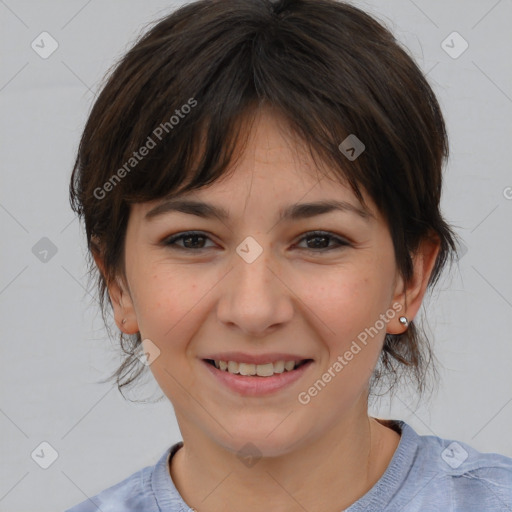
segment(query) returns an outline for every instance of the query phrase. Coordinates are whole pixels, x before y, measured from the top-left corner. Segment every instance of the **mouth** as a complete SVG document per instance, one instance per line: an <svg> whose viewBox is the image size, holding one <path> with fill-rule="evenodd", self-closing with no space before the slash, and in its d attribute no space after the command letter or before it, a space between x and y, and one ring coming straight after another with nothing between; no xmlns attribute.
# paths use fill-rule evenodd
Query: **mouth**
<svg viewBox="0 0 512 512"><path fill-rule="evenodd" d="M270 395L275 395L291 387L303 377L314 363L314 359L309 359L282 361L277 361L259 364L209 359L201 359L202 363L208 374L212 375L215 384L220 384L223 389L242 397L262 397Z"/></svg>
<svg viewBox="0 0 512 512"><path fill-rule="evenodd" d="M219 370L236 375L247 376L252 376L264 378L271 377L277 374L292 372L313 360L311 359L305 359L298 361L287 361L283 360L261 364L245 363L241 362L204 359L204 361Z"/></svg>

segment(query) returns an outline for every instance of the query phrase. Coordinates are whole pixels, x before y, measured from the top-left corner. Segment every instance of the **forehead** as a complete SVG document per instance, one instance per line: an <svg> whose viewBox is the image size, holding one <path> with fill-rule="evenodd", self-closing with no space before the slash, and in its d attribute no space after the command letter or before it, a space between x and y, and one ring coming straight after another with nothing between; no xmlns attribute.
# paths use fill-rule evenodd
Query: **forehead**
<svg viewBox="0 0 512 512"><path fill-rule="evenodd" d="M338 209L354 213L367 220L378 217L378 213L368 196L361 190L366 204L362 205L350 187L341 176L319 159L314 159L303 143L291 130L286 120L277 112L267 108L256 112L245 126L249 127L246 143L235 151L234 163L223 176L207 186L183 194L171 195L163 199L133 205L134 209L148 220L163 212L179 211L205 217L216 217L226 222L230 210L237 211L237 204L241 204L245 209L252 200L256 209L279 210L279 218L297 219Z"/></svg>

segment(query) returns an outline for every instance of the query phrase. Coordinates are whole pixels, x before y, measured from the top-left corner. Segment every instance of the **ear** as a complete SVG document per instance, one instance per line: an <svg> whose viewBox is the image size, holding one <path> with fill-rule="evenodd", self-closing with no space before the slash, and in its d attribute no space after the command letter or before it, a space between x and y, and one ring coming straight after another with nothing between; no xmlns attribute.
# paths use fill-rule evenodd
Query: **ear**
<svg viewBox="0 0 512 512"><path fill-rule="evenodd" d="M109 280L106 273L103 260L97 252L92 252L95 262L107 283L108 291L112 305L115 321L119 329L126 334L136 334L139 330L132 298L125 284L116 278L115 280Z"/></svg>
<svg viewBox="0 0 512 512"><path fill-rule="evenodd" d="M405 283L401 275L396 281L393 300L394 309L398 311L395 316L388 324L387 334L400 334L406 331L408 327L399 322L399 318L404 315L409 323L414 319L422 303L435 262L441 246L440 240L438 236L433 234L421 242L417 250L412 257L413 263L413 275L409 283ZM397 310L398 303L402 308Z"/></svg>

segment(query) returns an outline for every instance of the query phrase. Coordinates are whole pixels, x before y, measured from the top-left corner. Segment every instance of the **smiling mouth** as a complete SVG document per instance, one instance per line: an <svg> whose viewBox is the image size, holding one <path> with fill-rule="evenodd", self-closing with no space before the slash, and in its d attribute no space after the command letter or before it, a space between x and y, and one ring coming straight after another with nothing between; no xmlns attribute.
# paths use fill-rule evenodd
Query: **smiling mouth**
<svg viewBox="0 0 512 512"><path fill-rule="evenodd" d="M311 359L305 359L301 361L277 361L273 363L258 364L246 363L240 363L233 361L220 361L209 359L205 359L205 361L219 370L236 375L262 377L270 377L276 374L279 374L292 372L298 368L313 360Z"/></svg>

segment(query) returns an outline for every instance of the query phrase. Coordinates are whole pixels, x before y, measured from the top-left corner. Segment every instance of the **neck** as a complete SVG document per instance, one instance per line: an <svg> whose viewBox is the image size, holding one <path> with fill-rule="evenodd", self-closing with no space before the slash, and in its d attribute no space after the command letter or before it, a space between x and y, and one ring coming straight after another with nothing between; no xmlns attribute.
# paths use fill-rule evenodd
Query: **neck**
<svg viewBox="0 0 512 512"><path fill-rule="evenodd" d="M272 497L272 509L278 512L288 512L304 510L311 512L337 512L349 506L371 489L384 472L398 445L399 435L365 413L355 417L351 417L339 422L319 438L307 440L302 439L297 449L276 457L263 457L251 465L243 465L236 454L215 443L200 430L182 429L184 445L172 458L170 471L174 484L186 503L199 512L229 512L242 509L247 512L260 511L263 503Z"/></svg>

